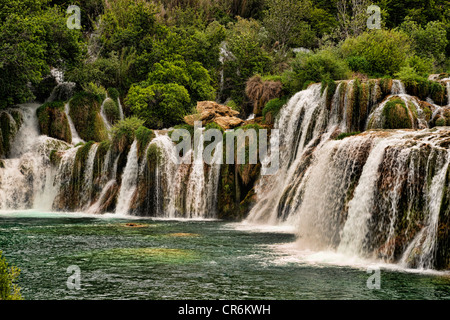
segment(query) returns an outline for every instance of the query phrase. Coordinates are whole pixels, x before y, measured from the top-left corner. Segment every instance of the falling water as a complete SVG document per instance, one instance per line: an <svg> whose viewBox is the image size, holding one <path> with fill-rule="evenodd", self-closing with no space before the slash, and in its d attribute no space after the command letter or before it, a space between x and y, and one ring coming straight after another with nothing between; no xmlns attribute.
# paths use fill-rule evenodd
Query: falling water
<svg viewBox="0 0 450 320"><path fill-rule="evenodd" d="M65 111L68 121L71 132L72 140L72 144L75 145L81 142L84 142L79 136L77 132L71 117L70 114L70 104L71 103L67 102L65 104Z"/></svg>
<svg viewBox="0 0 450 320"><path fill-rule="evenodd" d="M89 208L90 203L92 194L93 181L94 169L94 162L98 147L98 144L93 144L90 149L88 155L85 168L82 195L81 204L85 209Z"/></svg>
<svg viewBox="0 0 450 320"><path fill-rule="evenodd" d="M135 139L131 146L128 154L126 166L123 173L119 196L117 202L116 213L125 214L129 212L131 200L134 193L136 189L136 185L139 171L139 168L137 152L137 142Z"/></svg>

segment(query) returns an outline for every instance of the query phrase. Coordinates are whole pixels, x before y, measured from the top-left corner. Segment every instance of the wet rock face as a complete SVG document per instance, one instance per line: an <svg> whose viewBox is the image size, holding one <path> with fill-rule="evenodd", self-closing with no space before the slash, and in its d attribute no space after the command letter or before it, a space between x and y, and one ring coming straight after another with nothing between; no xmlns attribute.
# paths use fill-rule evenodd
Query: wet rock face
<svg viewBox="0 0 450 320"><path fill-rule="evenodd" d="M19 110L11 109L0 111L0 157L3 157L7 155L11 149L12 143L15 137L23 122L23 118L22 114Z"/></svg>
<svg viewBox="0 0 450 320"><path fill-rule="evenodd" d="M38 108L37 111L39 126L41 133L50 137L64 141L68 143L72 143L72 136L67 116L64 111L64 104L61 102L54 102L52 103L47 103Z"/></svg>
<svg viewBox="0 0 450 320"><path fill-rule="evenodd" d="M243 124L244 122L242 119L238 118L239 112L234 110L227 106L221 105L213 101L201 101L197 103L197 110L198 114L190 115L186 116L184 119L187 124L194 125L194 121L201 121L203 126L211 122L215 122L224 129L229 129L234 128Z"/></svg>

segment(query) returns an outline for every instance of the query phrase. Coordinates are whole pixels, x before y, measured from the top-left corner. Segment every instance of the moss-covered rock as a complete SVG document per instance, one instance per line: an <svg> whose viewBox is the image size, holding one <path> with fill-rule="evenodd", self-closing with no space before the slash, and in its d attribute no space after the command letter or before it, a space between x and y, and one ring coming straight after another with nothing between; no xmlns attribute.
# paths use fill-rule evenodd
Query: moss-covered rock
<svg viewBox="0 0 450 320"><path fill-rule="evenodd" d="M138 156L140 159L144 155L145 149L152 139L156 136L153 130L147 128L143 126L140 126L135 132L135 137L137 141L137 148Z"/></svg>
<svg viewBox="0 0 450 320"><path fill-rule="evenodd" d="M99 142L107 139L108 137L104 123L100 114L101 102L99 96L91 93L81 92L75 95L70 101L70 115L78 133L81 138L86 141L94 141Z"/></svg>
<svg viewBox="0 0 450 320"><path fill-rule="evenodd" d="M64 110L64 102L50 102L44 104L36 110L37 114L41 135L42 134L71 143L72 139L71 131L67 117Z"/></svg>
<svg viewBox="0 0 450 320"><path fill-rule="evenodd" d="M109 122L113 124L117 121L120 120L120 112L119 107L117 101L110 98L108 98L104 101L103 106L103 110L104 114Z"/></svg>
<svg viewBox="0 0 450 320"><path fill-rule="evenodd" d="M12 141L13 143L14 138L18 131L22 122L22 119L20 111L14 112L10 108L9 110L0 111L0 157L5 155L9 153L11 149Z"/></svg>

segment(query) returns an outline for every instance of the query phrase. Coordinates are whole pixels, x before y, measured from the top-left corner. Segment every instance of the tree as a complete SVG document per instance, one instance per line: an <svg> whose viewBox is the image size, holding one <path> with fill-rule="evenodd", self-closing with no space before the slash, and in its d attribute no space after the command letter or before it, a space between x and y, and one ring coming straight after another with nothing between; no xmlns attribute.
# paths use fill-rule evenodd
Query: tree
<svg viewBox="0 0 450 320"><path fill-rule="evenodd" d="M9 267L9 266L6 260L2 255L2 251L0 251L0 300L21 300L22 298L20 293L20 289L15 283L20 274L20 269L14 266Z"/></svg>
<svg viewBox="0 0 450 320"><path fill-rule="evenodd" d="M165 127L169 127L181 122L184 116L190 111L191 103L189 95L186 89L182 86L175 83L167 84L154 84L149 86L133 85L129 91L126 99L126 103L130 108L133 114L137 115L145 121L145 125L149 128L161 129Z"/></svg>
<svg viewBox="0 0 450 320"><path fill-rule="evenodd" d="M391 30L380 30L373 30L364 33L359 36L346 39L340 48L341 52L345 58L352 57L361 57L365 59L369 66L369 72L373 75L393 75L400 70L401 67L405 65L408 57L411 53L410 47L410 39L404 32Z"/></svg>
<svg viewBox="0 0 450 320"><path fill-rule="evenodd" d="M368 17L366 12L368 5L368 0L338 0L337 2L338 20L341 39L347 38L351 36L358 36L365 30L366 26L366 21Z"/></svg>
<svg viewBox="0 0 450 320"><path fill-rule="evenodd" d="M399 28L407 33L413 41L413 47L419 57L427 59L431 59L435 61L436 65L442 64L445 60L445 50L448 44L446 27L444 23L437 21L428 22L424 28L410 18L408 16Z"/></svg>
<svg viewBox="0 0 450 320"><path fill-rule="evenodd" d="M310 0L267 0L267 9L264 13L265 15L263 21L264 26L268 32L269 39L273 43L277 42L282 46L289 46L293 45L302 46L306 45L297 39L303 39L305 34L310 33L310 28L308 24L305 20L309 18L312 7Z"/></svg>
<svg viewBox="0 0 450 320"><path fill-rule="evenodd" d="M270 67L270 58L268 54L263 48L263 44L267 39L266 35L263 31L259 22L252 19L247 20L238 17L237 22L228 24L227 37L227 49L231 54L232 58L225 61L224 65L225 91L236 103L241 104L243 101L246 80L255 74L264 74Z"/></svg>

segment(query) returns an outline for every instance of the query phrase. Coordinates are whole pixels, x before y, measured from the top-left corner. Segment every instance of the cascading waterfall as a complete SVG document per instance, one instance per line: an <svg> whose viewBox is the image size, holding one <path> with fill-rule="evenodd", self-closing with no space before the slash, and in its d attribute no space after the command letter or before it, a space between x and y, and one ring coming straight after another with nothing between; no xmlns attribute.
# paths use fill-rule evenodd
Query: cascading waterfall
<svg viewBox="0 0 450 320"><path fill-rule="evenodd" d="M93 144L90 149L88 155L86 163L86 167L84 173L84 177L82 194L81 205L86 209L90 208L90 203L92 195L93 180L94 168L94 162L98 147L98 144Z"/></svg>
<svg viewBox="0 0 450 320"><path fill-rule="evenodd" d="M52 185L50 184L52 171L48 159L51 150L59 150L66 149L68 146L65 142L45 136L40 136L36 114L36 110L40 105L31 103L19 105L19 111L22 116L23 122L12 143L12 147L8 159L2 159L3 168L0 171L0 209L22 209L41 208L48 209L48 200L55 196L55 193L47 189ZM9 121L15 121L12 117Z"/></svg>
<svg viewBox="0 0 450 320"><path fill-rule="evenodd" d="M101 117L105 126L108 131L108 135L109 133L110 128L111 130L111 125L108 120L104 111L104 105L107 100L108 102L108 95L106 95L106 97L103 101L101 105L100 114ZM121 118L122 120L122 117Z"/></svg>
<svg viewBox="0 0 450 320"><path fill-rule="evenodd" d="M70 115L70 103L68 102L66 102L64 107L65 111L68 121L71 132L72 140L72 144L75 145L81 142L85 142L79 136L74 124Z"/></svg>
<svg viewBox="0 0 450 320"><path fill-rule="evenodd" d="M126 166L123 173L122 177L122 181L118 198L117 202L116 213L125 214L129 212L130 208L131 199L133 195L136 190L137 181L139 170L138 158L137 153L137 142L135 139L131 146L128 154Z"/></svg>
<svg viewBox="0 0 450 320"><path fill-rule="evenodd" d="M388 88L379 81L358 88L358 81L339 81L331 94L319 84L314 84L293 96L281 110L275 123L280 135L271 135L270 144L279 143L280 155L280 168L274 176L261 176L254 186L256 199L245 223L287 224L295 226L298 237L297 244L299 248L314 250L334 250L345 255L379 259L390 263L397 262L406 267L423 268L447 268L441 229L446 228L450 158L449 154L450 132L446 127L428 129L429 122L425 121L422 101L407 94L404 85L395 79ZM76 148L56 139L40 136L36 111L38 104L20 105L23 123L16 134L6 159L1 159L0 176L0 209L29 209L81 211L96 213L110 212L163 217L209 218L218 216L219 193L224 165L215 163L222 154L214 154L213 165L195 161L205 148L201 129L197 129L197 143L184 157L194 162L177 164L176 147L166 131L155 131L155 137L144 146L135 138L127 154L116 146L102 143L87 143ZM413 128L423 130L383 130L384 107L391 98L399 99L408 107L408 116L415 121ZM69 103L65 107L74 144L81 142L69 114ZM378 130L369 130L357 135L336 140L341 134L366 130L370 126ZM431 104L431 112L445 114L445 107ZM13 116L8 113L7 118L13 128L17 126ZM262 166L268 166L271 160L270 155L262 161ZM450 81L446 89L450 94Z"/></svg>

